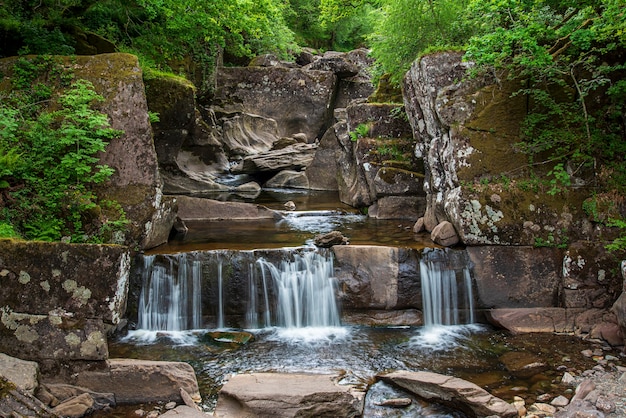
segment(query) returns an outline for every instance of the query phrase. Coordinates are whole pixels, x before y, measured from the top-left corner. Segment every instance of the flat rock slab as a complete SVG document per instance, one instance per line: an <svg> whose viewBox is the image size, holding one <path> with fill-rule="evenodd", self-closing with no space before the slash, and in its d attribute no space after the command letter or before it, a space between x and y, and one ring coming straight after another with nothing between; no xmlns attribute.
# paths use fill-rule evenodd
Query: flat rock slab
<svg viewBox="0 0 626 418"><path fill-rule="evenodd" d="M324 374L290 374L270 373L236 374L224 385L219 394L215 415L222 418L237 417L318 417L322 416L335 417L354 417L361 416L364 404L364 393L349 385L341 385L337 383L337 376Z"/></svg>
<svg viewBox="0 0 626 418"><path fill-rule="evenodd" d="M377 376L382 380L405 389L426 400L437 402L456 408L474 417L498 416L504 418L518 416L518 411L514 406L490 394L478 386L462 379L430 372L420 372L399 371Z"/></svg>
<svg viewBox="0 0 626 418"><path fill-rule="evenodd" d="M221 202L216 200L185 196L177 196L178 208L179 206L178 216L182 219L187 221L198 220L246 220L271 219L280 218L280 215L264 206L241 202Z"/></svg>
<svg viewBox="0 0 626 418"><path fill-rule="evenodd" d="M107 362L107 366L104 370L94 371L88 371L79 373L74 384L84 387L96 392L107 393L114 393L117 404L135 404L153 402L165 402L174 401L181 404L184 400L181 394L181 389L187 392L194 401L200 401L200 394L194 370L189 364L182 362L158 361L127 359L111 359Z"/></svg>
<svg viewBox="0 0 626 418"><path fill-rule="evenodd" d="M490 323L515 333L544 332L573 332L576 328L576 319L583 311L583 309L545 308L516 308L512 309L502 308L500 309L492 309L486 312L486 316Z"/></svg>

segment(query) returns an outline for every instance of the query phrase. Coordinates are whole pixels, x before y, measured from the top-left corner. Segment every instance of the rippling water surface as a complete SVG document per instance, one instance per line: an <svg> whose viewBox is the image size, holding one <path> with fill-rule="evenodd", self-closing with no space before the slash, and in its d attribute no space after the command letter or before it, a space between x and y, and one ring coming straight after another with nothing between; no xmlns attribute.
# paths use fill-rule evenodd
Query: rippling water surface
<svg viewBox="0 0 626 418"><path fill-rule="evenodd" d="M509 402L516 394L528 400L547 392L561 393L565 388L558 386L558 380L565 370L580 371L593 367L594 363L579 353L591 344L573 336L544 334L512 335L481 325L426 327L350 327L247 330L254 338L245 345L209 338L206 329L173 333L140 331L110 343L111 357L123 357L190 362L196 371L203 396L203 408L208 411L214 408L218 392L227 376L234 373L270 371L275 372L328 372L342 374L344 383L352 383L364 388L373 383L377 374L392 370L431 371L459 377L473 382ZM514 377L499 360L502 355L512 351L521 351L535 355L546 363L546 370L524 379ZM396 416L422 416L409 414ZM372 400L370 407L375 408Z"/></svg>

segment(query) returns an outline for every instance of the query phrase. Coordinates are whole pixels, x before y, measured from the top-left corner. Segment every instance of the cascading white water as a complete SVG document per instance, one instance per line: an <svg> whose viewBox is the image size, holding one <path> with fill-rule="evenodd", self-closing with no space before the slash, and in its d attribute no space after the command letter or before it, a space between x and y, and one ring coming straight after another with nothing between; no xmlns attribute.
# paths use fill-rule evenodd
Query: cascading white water
<svg viewBox="0 0 626 418"><path fill-rule="evenodd" d="M304 251L290 249L283 251L273 251L269 253L214 251L144 256L143 281L138 310L140 329L155 331L178 331L200 328L202 324L202 286L203 272L208 285L206 298L215 309L211 313L215 314L216 328L223 329L236 323L240 313L245 313L243 326L250 328L268 328L276 326L287 328L322 327L340 327L339 311L336 300L332 256L330 252ZM232 317L226 318L226 310L234 312ZM244 306L246 311L237 310L237 306Z"/></svg>
<svg viewBox="0 0 626 418"><path fill-rule="evenodd" d="M466 262L455 268L448 255L444 250L432 250L424 253L420 263L420 268L424 322L425 326L470 324L474 322L473 295L470 269Z"/></svg>
<svg viewBox="0 0 626 418"><path fill-rule="evenodd" d="M333 267L332 258L312 251L294 255L292 260L283 261L277 266L262 258L256 262L261 265L265 296L267 293L265 271L269 272L275 286L276 298L276 326L288 328L317 327L335 327L340 326L339 310L335 298L335 280L333 276ZM266 325L269 320L270 312L265 312ZM266 295L266 306L268 306Z"/></svg>
<svg viewBox="0 0 626 418"><path fill-rule="evenodd" d="M201 328L201 280L202 270L201 263L195 259L190 260L186 253L173 257L165 257L165 264L155 264L156 256L144 256L143 280L138 309L138 328L143 330L160 331L178 331L197 328Z"/></svg>
<svg viewBox="0 0 626 418"><path fill-rule="evenodd" d="M218 257L218 308L217 323L217 327L221 329L225 327L224 312L223 279L223 261L221 257Z"/></svg>

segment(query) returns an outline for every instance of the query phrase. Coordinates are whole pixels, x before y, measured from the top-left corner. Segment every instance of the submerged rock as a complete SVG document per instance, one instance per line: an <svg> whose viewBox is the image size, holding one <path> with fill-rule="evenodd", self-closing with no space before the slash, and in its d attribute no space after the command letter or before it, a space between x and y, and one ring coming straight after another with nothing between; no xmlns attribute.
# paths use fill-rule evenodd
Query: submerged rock
<svg viewBox="0 0 626 418"><path fill-rule="evenodd" d="M490 394L478 386L462 379L429 372L418 372L398 371L390 373L379 375L378 378L401 387L427 400L443 403L466 412L473 416L483 417L490 416L498 416L502 418L512 418L518 416L518 411L514 406Z"/></svg>

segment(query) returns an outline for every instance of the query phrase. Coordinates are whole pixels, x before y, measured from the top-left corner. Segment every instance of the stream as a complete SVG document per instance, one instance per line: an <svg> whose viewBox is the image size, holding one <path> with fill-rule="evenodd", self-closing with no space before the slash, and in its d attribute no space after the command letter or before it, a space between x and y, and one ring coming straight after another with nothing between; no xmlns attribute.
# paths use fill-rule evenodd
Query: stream
<svg viewBox="0 0 626 418"><path fill-rule="evenodd" d="M377 405L381 399L412 396L375 380L376 374L392 370L431 371L462 378L475 383L508 402L515 396L522 396L528 404L544 393L568 393L559 383L564 371L579 373L594 366L596 362L582 356L580 351L601 345L567 335L539 334L514 335L475 322L471 306L472 298L469 266L457 279L426 260L421 267L425 326L370 327L341 324L341 306L336 305L331 253L313 249L310 242L316 234L338 230L349 238L351 244L383 245L437 250L427 235L413 235L411 221L379 221L370 219L339 203L335 194L292 193L288 194L267 193L256 201L273 209L284 210L284 202L291 200L296 204L297 212L287 212L281 221L214 222L189 225L189 233L143 255L142 286L139 297L137 329L110 341L110 358L118 357L189 362L195 369L203 399L202 407L206 412L214 411L219 390L230 374L261 371L328 373L340 374L344 383L368 389L364 417L465 417L462 413L416 400L409 409L384 408ZM510 371L511 364L504 360L512 354L540 359L544 366L531 375ZM130 416L120 407L112 415ZM227 278L227 272L241 276L237 281ZM272 258L269 254L282 253L287 254Z"/></svg>

